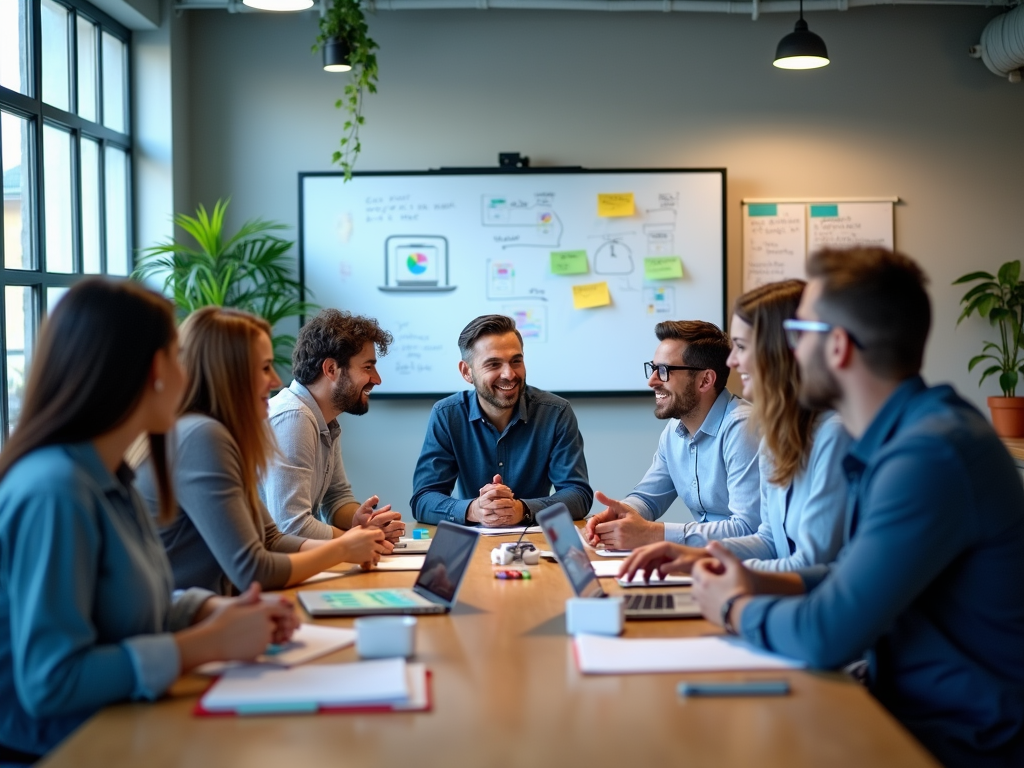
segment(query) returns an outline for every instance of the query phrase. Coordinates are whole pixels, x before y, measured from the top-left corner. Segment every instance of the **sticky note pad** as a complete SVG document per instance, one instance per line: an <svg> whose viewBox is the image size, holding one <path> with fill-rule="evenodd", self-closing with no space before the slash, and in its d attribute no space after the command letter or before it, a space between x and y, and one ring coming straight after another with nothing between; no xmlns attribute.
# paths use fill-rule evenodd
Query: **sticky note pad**
<svg viewBox="0 0 1024 768"><path fill-rule="evenodd" d="M634 196L632 192L627 193L598 193L598 217L618 217L633 216L635 212Z"/></svg>
<svg viewBox="0 0 1024 768"><path fill-rule="evenodd" d="M644 260L644 280L659 280L678 279L683 277L683 272L681 259L676 256L661 256L657 257L646 257Z"/></svg>
<svg viewBox="0 0 1024 768"><path fill-rule="evenodd" d="M573 285L573 300L574 308L578 310L582 309L593 308L609 305L611 302L607 281L601 281L603 282Z"/></svg>
<svg viewBox="0 0 1024 768"><path fill-rule="evenodd" d="M557 275L565 275L584 274L588 272L587 254L586 250L569 250L567 251L552 251L550 254L550 265L551 273Z"/></svg>

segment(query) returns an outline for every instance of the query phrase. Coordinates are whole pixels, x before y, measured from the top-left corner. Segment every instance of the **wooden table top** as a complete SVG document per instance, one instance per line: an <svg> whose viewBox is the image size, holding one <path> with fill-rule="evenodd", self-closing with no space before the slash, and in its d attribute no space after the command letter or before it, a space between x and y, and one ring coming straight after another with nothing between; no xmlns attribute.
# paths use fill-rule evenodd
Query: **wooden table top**
<svg viewBox="0 0 1024 768"><path fill-rule="evenodd" d="M425 662L433 675L433 711L423 713L196 718L190 712L208 680L195 675L184 677L160 702L114 705L97 714L39 765L49 768L95 766L302 768L324 765L341 766L614 766L706 765L775 768L858 766L911 768L938 764L865 690L837 673L775 672L584 676L577 671L564 623L564 603L572 593L558 565L544 561L533 568L530 582L493 579L489 550L507 538L481 538L455 610L449 615L419 617L416 661ZM787 697L679 699L675 691L679 680L751 679L760 677L788 678L793 692ZM626 637L695 636L719 631L710 622L691 620L627 622ZM353 575L308 587L312 589L411 586L417 575L411 571ZM323 658L320 663L355 660L354 647ZM354 619L332 619L321 623L349 627ZM622 591L613 581L605 579L606 592ZM543 536L530 536L540 546Z"/></svg>
<svg viewBox="0 0 1024 768"><path fill-rule="evenodd" d="M1024 438L1001 438L1013 458L1019 462L1024 462Z"/></svg>

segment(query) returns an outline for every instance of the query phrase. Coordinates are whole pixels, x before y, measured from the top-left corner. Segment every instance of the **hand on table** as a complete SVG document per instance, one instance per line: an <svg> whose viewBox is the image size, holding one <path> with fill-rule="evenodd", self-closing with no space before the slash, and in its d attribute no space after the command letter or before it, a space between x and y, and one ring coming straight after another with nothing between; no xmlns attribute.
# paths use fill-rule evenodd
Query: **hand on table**
<svg viewBox="0 0 1024 768"><path fill-rule="evenodd" d="M606 509L587 519L586 532L588 542L595 547L601 544L610 549L632 549L664 540L664 525L645 520L634 508L621 502L610 498L599 491L594 495L599 502L606 504Z"/></svg>
<svg viewBox="0 0 1024 768"><path fill-rule="evenodd" d="M477 522L486 527L502 527L514 525L522 521L524 512L521 501L515 499L512 489L503 484L501 475L496 474L491 482L481 488L478 497L474 499L467 510L466 518L467 522Z"/></svg>
<svg viewBox="0 0 1024 768"><path fill-rule="evenodd" d="M334 541L338 542L342 553L339 561L354 563L360 563L365 570L372 568L380 559L382 555L390 554L393 550L393 544L386 540L384 531L376 526L361 527L350 528Z"/></svg>
<svg viewBox="0 0 1024 768"><path fill-rule="evenodd" d="M643 572L645 581L649 581L654 572L662 576L672 573L690 573L695 563L699 560L708 557L707 549L686 546L669 542L664 541L654 544L646 545L635 550L624 560L618 576L630 580L638 572Z"/></svg>
<svg viewBox="0 0 1024 768"><path fill-rule="evenodd" d="M744 566L736 556L718 541L709 542L708 551L710 557L700 560L694 564L692 571L694 581L693 594L700 607L705 618L718 626L723 626L721 612L724 602L734 595L754 595L757 590L755 573ZM742 611L741 601L737 601L732 610L732 626L739 626L739 617Z"/></svg>
<svg viewBox="0 0 1024 768"><path fill-rule="evenodd" d="M213 658L221 660L251 660L265 652L268 645L288 642L300 622L292 604L287 598L276 596L262 597L259 583L253 582L246 591L236 598L218 600L202 623L202 628L207 631L213 647Z"/></svg>

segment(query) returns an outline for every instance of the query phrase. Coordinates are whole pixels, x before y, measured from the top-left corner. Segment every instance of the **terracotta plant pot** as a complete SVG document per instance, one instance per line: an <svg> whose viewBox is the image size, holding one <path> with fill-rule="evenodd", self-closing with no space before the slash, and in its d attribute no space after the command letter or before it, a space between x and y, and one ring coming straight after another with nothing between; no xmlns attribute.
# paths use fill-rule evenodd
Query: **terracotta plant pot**
<svg viewBox="0 0 1024 768"><path fill-rule="evenodd" d="M1024 437L1024 397L988 397L987 401L992 415L993 427L999 436L1009 438L1019 438Z"/></svg>

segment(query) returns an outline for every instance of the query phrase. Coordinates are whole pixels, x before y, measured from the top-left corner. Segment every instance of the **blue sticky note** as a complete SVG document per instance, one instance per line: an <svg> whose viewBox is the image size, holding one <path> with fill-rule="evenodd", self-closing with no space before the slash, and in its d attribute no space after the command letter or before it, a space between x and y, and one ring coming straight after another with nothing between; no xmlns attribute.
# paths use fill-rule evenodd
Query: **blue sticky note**
<svg viewBox="0 0 1024 768"><path fill-rule="evenodd" d="M748 215L752 217L777 216L777 204L763 204L748 204Z"/></svg>
<svg viewBox="0 0 1024 768"><path fill-rule="evenodd" d="M839 215L838 210L838 205L833 204L829 205L810 205L810 214L812 218L831 217L836 217Z"/></svg>

